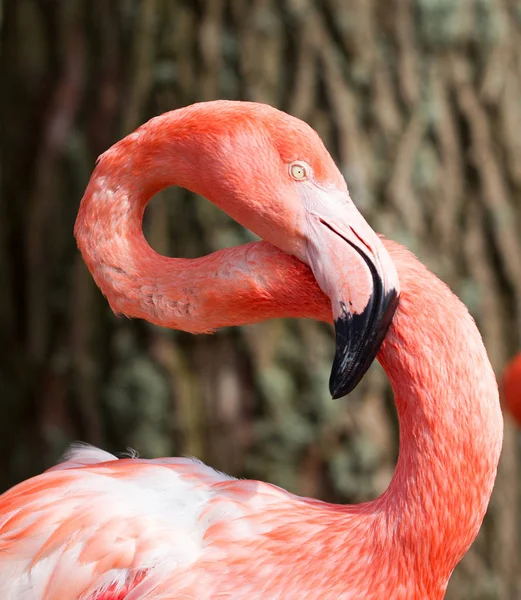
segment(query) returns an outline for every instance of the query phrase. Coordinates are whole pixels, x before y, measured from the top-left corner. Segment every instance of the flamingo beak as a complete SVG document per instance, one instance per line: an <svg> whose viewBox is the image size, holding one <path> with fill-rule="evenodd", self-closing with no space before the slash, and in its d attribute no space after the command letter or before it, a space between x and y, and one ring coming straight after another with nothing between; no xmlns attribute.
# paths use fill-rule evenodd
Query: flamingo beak
<svg viewBox="0 0 521 600"><path fill-rule="evenodd" d="M348 394L356 387L376 357L389 327L398 304L399 292L399 281L395 267L380 239L357 210L346 192L320 190L318 199L314 193L312 210L308 210L307 260L321 289L331 299L336 337L336 351L329 383L332 398L339 398Z"/></svg>

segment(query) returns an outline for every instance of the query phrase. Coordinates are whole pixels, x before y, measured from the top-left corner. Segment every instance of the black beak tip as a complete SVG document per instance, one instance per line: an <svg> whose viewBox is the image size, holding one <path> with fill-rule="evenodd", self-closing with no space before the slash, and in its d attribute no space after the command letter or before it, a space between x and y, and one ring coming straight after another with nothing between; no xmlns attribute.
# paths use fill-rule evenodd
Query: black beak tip
<svg viewBox="0 0 521 600"><path fill-rule="evenodd" d="M355 389L365 372L357 373L349 373L346 368L346 364L349 364L349 357L339 357L338 351L333 365L329 383L329 389L333 399L338 399L347 395Z"/></svg>
<svg viewBox="0 0 521 600"><path fill-rule="evenodd" d="M398 293L393 289L383 297L382 302L374 313L371 303L362 314L351 314L345 313L339 318L335 320L336 346L336 351L329 382L329 387L333 400L345 396L355 389L375 359L389 327L398 304Z"/></svg>
<svg viewBox="0 0 521 600"><path fill-rule="evenodd" d="M336 389L332 389L331 384L330 387L330 391L331 395L334 400L342 398L344 395L341 391L341 390Z"/></svg>
<svg viewBox="0 0 521 600"><path fill-rule="evenodd" d="M329 389L334 400L345 396L352 391L357 384L360 378L356 376L356 353L352 349L353 340L356 339L361 332L357 331L358 327L358 317L345 312L342 317L335 320L336 350L329 381Z"/></svg>
<svg viewBox="0 0 521 600"><path fill-rule="evenodd" d="M336 382L330 381L329 387L331 395L333 400L339 399L349 394L353 390L352 386L346 386L345 388L341 385L337 385Z"/></svg>

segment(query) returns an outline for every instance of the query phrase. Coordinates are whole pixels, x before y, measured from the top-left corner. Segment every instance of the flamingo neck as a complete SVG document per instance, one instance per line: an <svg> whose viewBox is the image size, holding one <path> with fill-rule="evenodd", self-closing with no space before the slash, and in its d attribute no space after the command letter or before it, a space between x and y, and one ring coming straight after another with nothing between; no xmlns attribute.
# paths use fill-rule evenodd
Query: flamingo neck
<svg viewBox="0 0 521 600"><path fill-rule="evenodd" d="M394 246L389 249L399 272L402 290L399 307L378 358L391 380L400 424L400 442L399 457L394 476L388 489L373 505L381 511L385 522L383 529L390 528L392 532L388 539L399 540L405 560L413 571L420 570L446 584L452 571L478 534L492 492L502 441L502 421L496 380L478 330L466 308L448 288L404 249Z"/></svg>

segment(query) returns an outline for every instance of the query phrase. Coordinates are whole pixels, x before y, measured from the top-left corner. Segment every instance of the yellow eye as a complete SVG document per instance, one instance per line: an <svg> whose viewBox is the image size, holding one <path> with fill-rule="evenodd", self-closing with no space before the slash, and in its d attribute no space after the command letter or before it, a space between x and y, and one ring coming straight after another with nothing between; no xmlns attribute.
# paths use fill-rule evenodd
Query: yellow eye
<svg viewBox="0 0 521 600"><path fill-rule="evenodd" d="M307 166L301 163L293 163L290 167L290 173L292 177L296 180L304 180L308 178L308 170Z"/></svg>

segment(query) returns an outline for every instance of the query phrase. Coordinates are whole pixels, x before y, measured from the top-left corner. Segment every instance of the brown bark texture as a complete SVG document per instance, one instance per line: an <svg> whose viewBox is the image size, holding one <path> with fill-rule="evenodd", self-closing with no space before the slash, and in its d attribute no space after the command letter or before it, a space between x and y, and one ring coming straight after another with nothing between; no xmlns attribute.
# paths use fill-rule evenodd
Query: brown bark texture
<svg viewBox="0 0 521 600"><path fill-rule="evenodd" d="M353 199L375 229L407 245L465 301L478 322L497 373L521 343L521 1L513 0L0 0L1 164L0 223L0 490L53 464L71 441L80 439L116 452L135 447L143 456L194 455L231 474L265 479L296 492L338 502L357 502L373 498L387 487L396 461L398 432L391 394L384 373L377 364L347 400L331 401L327 383L335 343L329 326L305 321L275 321L196 337L113 316L77 252L71 227L97 155L151 116L197 101L228 98L267 102L306 120L319 131L347 179ZM503 454L493 499L479 538L453 574L448 599L512 600L521 598L521 545L520 436L507 419ZM175 256L196 256L253 238L205 200L171 188L154 200L146 213L146 235L156 251Z"/></svg>

